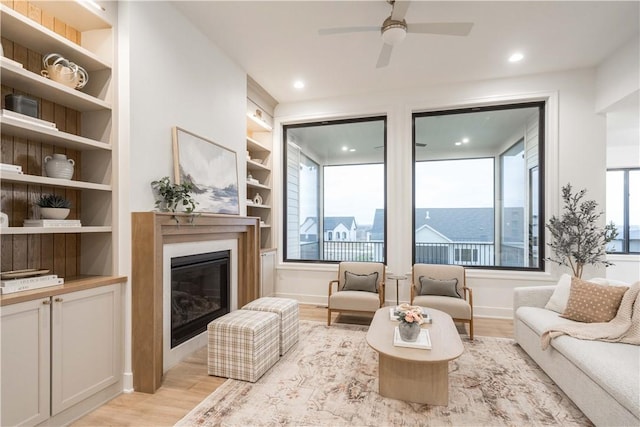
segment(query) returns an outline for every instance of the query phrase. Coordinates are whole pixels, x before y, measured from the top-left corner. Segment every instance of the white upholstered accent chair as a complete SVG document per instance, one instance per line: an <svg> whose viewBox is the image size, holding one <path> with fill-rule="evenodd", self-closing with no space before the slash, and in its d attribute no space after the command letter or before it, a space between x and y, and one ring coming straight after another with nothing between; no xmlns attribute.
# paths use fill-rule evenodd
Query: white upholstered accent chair
<svg viewBox="0 0 640 427"><path fill-rule="evenodd" d="M370 313L374 312L384 305L385 264L373 262L340 262L338 270L338 279L329 282L328 299L328 312L327 325L331 326L331 316L333 312Z"/></svg>
<svg viewBox="0 0 640 427"><path fill-rule="evenodd" d="M473 325L473 311L472 290L466 286L466 276L464 267L455 265L423 264L414 264L412 271L411 294L411 304L439 310L445 312L451 316L455 322L469 323L469 337L472 341L474 336Z"/></svg>

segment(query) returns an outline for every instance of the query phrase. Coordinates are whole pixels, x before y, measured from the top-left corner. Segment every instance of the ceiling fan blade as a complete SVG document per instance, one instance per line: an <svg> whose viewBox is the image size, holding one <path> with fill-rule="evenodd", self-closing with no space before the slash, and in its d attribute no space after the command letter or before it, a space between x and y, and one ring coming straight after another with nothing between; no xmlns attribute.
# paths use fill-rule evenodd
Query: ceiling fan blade
<svg viewBox="0 0 640 427"><path fill-rule="evenodd" d="M410 2L411 1L405 0L395 0L392 11L391 18L393 20L402 21L406 15Z"/></svg>
<svg viewBox="0 0 640 427"><path fill-rule="evenodd" d="M474 24L472 23L467 23L462 22L458 23L421 23L407 24L407 32L412 33L436 34L458 36L467 36L470 32Z"/></svg>
<svg viewBox="0 0 640 427"><path fill-rule="evenodd" d="M327 28L319 29L318 32L319 35L325 35L342 34L349 33L366 32L370 32L375 31L380 32L380 26L362 26L358 27L345 27Z"/></svg>
<svg viewBox="0 0 640 427"><path fill-rule="evenodd" d="M393 46L385 43L382 48L377 62L376 64L376 68L381 68L385 67L389 64Z"/></svg>

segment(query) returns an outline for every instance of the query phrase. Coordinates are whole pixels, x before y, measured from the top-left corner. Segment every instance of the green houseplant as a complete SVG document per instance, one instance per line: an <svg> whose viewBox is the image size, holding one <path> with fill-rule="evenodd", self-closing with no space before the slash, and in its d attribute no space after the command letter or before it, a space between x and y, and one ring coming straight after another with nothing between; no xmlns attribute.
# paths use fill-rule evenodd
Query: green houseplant
<svg viewBox="0 0 640 427"><path fill-rule="evenodd" d="M586 193L586 188L574 194L571 184L568 184L562 188L562 197L564 204L564 211L560 217L552 216L546 225L551 235L551 241L548 245L556 255L545 260L570 267L575 277L581 278L584 266L588 264L596 265L600 264L607 267L613 264L606 260L606 245L616 238L618 233L613 223L607 224L604 228L597 225L598 220L604 212L597 211L598 204L593 200L583 200Z"/></svg>
<svg viewBox="0 0 640 427"><path fill-rule="evenodd" d="M194 189L193 183L185 182L181 184L172 184L169 177L165 176L158 180L151 181L151 185L157 196L155 203L156 208L162 211L169 211L175 213L179 206L183 206L186 213L192 213L195 209L197 203L192 197L191 193Z"/></svg>
<svg viewBox="0 0 640 427"><path fill-rule="evenodd" d="M44 194L34 203L40 207L40 217L47 219L65 219L69 214L71 205L70 201L61 196L53 194Z"/></svg>

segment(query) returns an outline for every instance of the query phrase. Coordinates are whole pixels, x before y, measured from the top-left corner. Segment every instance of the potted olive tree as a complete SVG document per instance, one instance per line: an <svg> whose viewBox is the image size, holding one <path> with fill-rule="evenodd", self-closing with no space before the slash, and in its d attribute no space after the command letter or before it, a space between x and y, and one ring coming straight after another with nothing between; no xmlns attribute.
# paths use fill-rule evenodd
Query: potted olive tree
<svg viewBox="0 0 640 427"><path fill-rule="evenodd" d="M583 200L586 193L586 189L581 190L574 195L571 184L568 184L562 188L562 197L564 204L564 211L560 217L552 216L546 225L551 235L551 242L547 244L553 251L555 256L546 258L547 261L570 267L575 277L581 278L584 266L588 264L609 266L614 264L606 260L606 245L615 239L618 233L613 223L607 224L604 228L597 225L598 220L604 212L597 211L598 203L593 200Z"/></svg>

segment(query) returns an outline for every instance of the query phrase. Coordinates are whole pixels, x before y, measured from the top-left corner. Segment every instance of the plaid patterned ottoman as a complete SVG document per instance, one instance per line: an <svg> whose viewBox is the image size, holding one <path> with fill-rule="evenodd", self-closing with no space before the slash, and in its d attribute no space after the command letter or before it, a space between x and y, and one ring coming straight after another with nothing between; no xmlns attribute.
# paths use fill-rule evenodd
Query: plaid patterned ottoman
<svg viewBox="0 0 640 427"><path fill-rule="evenodd" d="M284 355L292 346L298 342L299 336L299 313L298 302L293 299L269 297L263 297L249 303L241 308L245 310L264 311L278 314L280 322L280 355Z"/></svg>
<svg viewBox="0 0 640 427"><path fill-rule="evenodd" d="M279 360L279 316L273 313L267 312L244 310L236 310L214 320L208 324L208 374L252 382L256 382L263 374Z"/></svg>

